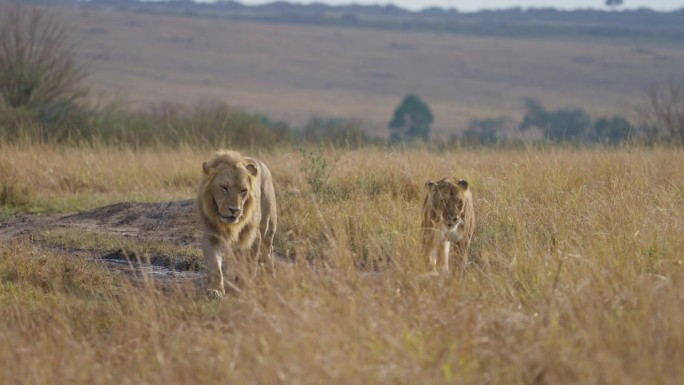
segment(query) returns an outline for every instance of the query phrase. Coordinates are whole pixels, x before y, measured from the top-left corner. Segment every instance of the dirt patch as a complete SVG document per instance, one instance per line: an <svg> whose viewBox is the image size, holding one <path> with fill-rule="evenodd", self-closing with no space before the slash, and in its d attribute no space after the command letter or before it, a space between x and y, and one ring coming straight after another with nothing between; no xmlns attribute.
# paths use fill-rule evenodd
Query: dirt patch
<svg viewBox="0 0 684 385"><path fill-rule="evenodd" d="M164 244L171 250L200 249L201 227L196 219L195 200L156 203L133 203L127 202L110 205L84 212L63 214L18 214L0 222L0 240L9 241L22 238L40 242L41 234L47 231L61 229L83 230L91 234L97 233L125 240L131 244ZM66 252L76 256L105 262L109 267L129 273L133 276L139 278L143 272L153 276L162 286L181 281L192 282L194 286L201 285L204 280L204 273L197 268L197 263L173 263L174 256L156 255L149 256L137 255L135 251L119 249L104 250L100 247L85 248L81 245L66 246L62 244L56 245L48 243L44 246L56 248L60 252Z"/></svg>
<svg viewBox="0 0 684 385"><path fill-rule="evenodd" d="M177 246L200 247L201 228L196 218L194 200L179 201L158 203L133 203L127 202L115 204L83 212L56 215L52 214L42 215L20 214L0 223L0 239L7 240L57 227L66 228L80 228L116 236L130 238L143 242L162 242Z"/></svg>

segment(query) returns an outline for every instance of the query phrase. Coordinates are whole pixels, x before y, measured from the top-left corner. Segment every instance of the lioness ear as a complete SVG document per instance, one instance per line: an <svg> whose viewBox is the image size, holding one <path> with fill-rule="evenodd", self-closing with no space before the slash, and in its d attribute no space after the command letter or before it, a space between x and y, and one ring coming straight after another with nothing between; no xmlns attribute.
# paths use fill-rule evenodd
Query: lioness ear
<svg viewBox="0 0 684 385"><path fill-rule="evenodd" d="M252 163L248 163L246 166L246 168L251 175L253 176L257 176L258 172L258 169L256 165Z"/></svg>
<svg viewBox="0 0 684 385"><path fill-rule="evenodd" d="M432 188L436 183L433 181L432 180L428 180L425 184L425 187L428 189Z"/></svg>
<svg viewBox="0 0 684 385"><path fill-rule="evenodd" d="M468 182L465 180L462 179L457 182L458 186L459 186L465 190L469 189L468 188Z"/></svg>

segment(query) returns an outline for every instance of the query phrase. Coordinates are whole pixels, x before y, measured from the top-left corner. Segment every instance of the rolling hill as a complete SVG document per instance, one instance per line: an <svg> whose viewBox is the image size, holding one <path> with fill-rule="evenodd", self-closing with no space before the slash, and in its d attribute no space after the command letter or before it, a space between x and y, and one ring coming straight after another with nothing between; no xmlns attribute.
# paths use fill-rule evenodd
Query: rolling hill
<svg viewBox="0 0 684 385"><path fill-rule="evenodd" d="M434 113L436 139L462 130L470 119L500 116L522 117L524 98L536 98L549 108L584 108L594 116L615 114L636 118L635 109L646 101L649 87L672 80L684 82L684 45L670 39L599 36L595 38L570 34L539 36L463 33L425 29L354 27L348 25L281 22L264 20L152 12L137 9L68 4L59 6L61 17L74 28L79 40L79 55L85 60L93 60L91 82L100 99L121 101L132 108L143 108L165 101L191 105L203 101L220 101L299 126L314 116L356 118L373 134L383 136L394 109L407 93L416 93L430 105ZM504 25L484 20L494 27ZM563 25L559 19L552 25Z"/></svg>

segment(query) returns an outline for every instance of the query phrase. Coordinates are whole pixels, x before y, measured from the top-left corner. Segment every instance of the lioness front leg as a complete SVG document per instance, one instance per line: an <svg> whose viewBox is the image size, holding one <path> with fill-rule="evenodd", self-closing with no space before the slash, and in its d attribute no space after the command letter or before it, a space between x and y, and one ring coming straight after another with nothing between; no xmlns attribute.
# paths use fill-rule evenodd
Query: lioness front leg
<svg viewBox="0 0 684 385"><path fill-rule="evenodd" d="M441 270L442 274L447 275L449 272L449 259L450 243L449 241L445 241L441 243L439 249L438 247L439 258L442 262L442 268Z"/></svg>
<svg viewBox="0 0 684 385"><path fill-rule="evenodd" d="M437 251L435 247L433 246L429 246L431 247L425 247L423 253L424 259L428 259L429 263L430 271L426 274L429 275L437 275Z"/></svg>

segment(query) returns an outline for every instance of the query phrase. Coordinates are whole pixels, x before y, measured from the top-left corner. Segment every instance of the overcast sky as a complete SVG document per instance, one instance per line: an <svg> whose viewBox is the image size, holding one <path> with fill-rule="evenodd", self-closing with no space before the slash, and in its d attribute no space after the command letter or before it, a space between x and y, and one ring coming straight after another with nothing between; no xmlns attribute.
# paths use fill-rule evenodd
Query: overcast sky
<svg viewBox="0 0 684 385"><path fill-rule="evenodd" d="M334 5L355 3L360 4L385 4L390 3L407 9L416 10L434 6L445 8L453 8L465 12L483 9L495 9L517 7L527 8L532 7L550 7L566 9L589 8L605 9L604 0L562 0L558 1L544 0L480 0L476 1L468 0L353 0L285 0L294 3L307 3L316 2ZM669 11L684 8L684 0L623 0L623 8L637 8L644 7L656 10ZM277 0L237 0L244 4L260 4L273 2Z"/></svg>

